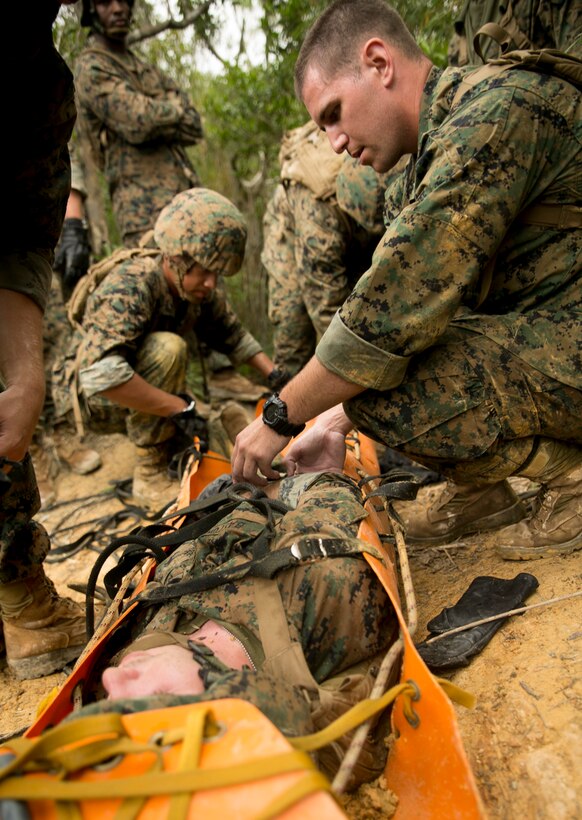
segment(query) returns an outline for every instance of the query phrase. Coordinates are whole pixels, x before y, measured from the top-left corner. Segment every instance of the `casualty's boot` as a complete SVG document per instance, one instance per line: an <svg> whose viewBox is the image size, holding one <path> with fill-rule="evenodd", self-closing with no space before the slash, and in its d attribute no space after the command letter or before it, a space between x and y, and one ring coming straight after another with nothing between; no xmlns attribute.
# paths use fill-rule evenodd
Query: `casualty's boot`
<svg viewBox="0 0 582 820"><path fill-rule="evenodd" d="M532 515L517 524L505 528L496 535L496 551L502 558L512 560L529 560L568 554L576 550L582 549L582 466L577 466L566 473L543 483L534 501Z"/></svg>
<svg viewBox="0 0 582 820"><path fill-rule="evenodd" d="M211 398L216 399L233 399L239 401L244 401L255 402L268 391L266 387L261 385L257 385L239 373L233 368L224 368L210 374L209 381L209 386Z"/></svg>
<svg viewBox="0 0 582 820"><path fill-rule="evenodd" d="M86 643L85 615L81 607L70 599L62 598L58 595L52 582L40 568L35 574L23 580L0 584L0 606L8 666L18 679L31 679L47 675L60 670L80 655Z"/></svg>
<svg viewBox="0 0 582 820"><path fill-rule="evenodd" d="M408 511L403 504L399 513L404 523L406 541L411 544L428 545L446 544L462 536L478 532L497 529L521 521L526 513L526 509L507 481L502 481L497 483L484 486L460 485L448 482L442 492L426 510L420 510L416 504Z"/></svg>
<svg viewBox="0 0 582 820"><path fill-rule="evenodd" d="M168 455L165 445L152 445L136 448L137 459L134 471L132 493L135 502L151 511L157 511L176 499L179 488L179 482L168 477Z"/></svg>

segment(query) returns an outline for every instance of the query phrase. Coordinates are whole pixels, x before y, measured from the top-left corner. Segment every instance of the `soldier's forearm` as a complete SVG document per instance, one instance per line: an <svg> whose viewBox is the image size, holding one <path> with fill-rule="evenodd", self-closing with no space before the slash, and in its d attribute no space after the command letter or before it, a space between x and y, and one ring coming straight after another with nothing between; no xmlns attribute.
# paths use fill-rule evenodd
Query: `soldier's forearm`
<svg viewBox="0 0 582 820"><path fill-rule="evenodd" d="M100 395L123 407L154 415L167 417L186 409L187 403L184 399L153 386L137 374L134 374L129 381L104 391Z"/></svg>
<svg viewBox="0 0 582 820"><path fill-rule="evenodd" d="M281 397L287 404L289 421L298 424L305 422L357 395L366 388L345 380L324 367L314 356L302 370L281 390Z"/></svg>

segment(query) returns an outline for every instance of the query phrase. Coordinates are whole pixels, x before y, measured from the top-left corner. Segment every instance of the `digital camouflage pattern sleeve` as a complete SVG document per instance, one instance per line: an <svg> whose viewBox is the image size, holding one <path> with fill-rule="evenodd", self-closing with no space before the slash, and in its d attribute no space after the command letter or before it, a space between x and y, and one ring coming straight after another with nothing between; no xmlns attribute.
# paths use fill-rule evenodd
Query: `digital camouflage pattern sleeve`
<svg viewBox="0 0 582 820"><path fill-rule="evenodd" d="M484 334L549 376L574 387L582 386L580 362L580 228L563 229L519 223L520 210L536 202L570 204L582 201L582 175L580 171L582 112L581 94L570 84L553 76L517 69L478 84L448 111L464 69L432 70L427 82L422 105L419 142L409 202L389 225L375 252L371 268L361 278L318 346L317 356L328 369L362 386L385 391L401 383L410 358L436 343L450 324Z"/></svg>

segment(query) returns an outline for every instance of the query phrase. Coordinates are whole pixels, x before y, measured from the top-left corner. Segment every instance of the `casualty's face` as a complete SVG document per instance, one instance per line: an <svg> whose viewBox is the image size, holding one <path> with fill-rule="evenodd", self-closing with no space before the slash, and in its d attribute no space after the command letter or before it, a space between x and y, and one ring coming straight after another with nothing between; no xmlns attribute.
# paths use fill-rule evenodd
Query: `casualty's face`
<svg viewBox="0 0 582 820"><path fill-rule="evenodd" d="M379 72L370 69L340 74L328 78L319 67L313 64L307 69L302 91L303 101L312 118L326 133L336 154L346 151L363 165L370 165L378 172L388 171L398 160L402 154L398 132L400 116L395 102L383 84Z"/></svg>
<svg viewBox="0 0 582 820"><path fill-rule="evenodd" d="M125 0L95 0L95 10L105 33L109 37L113 39L124 39L128 32L131 24L132 10L130 3Z"/></svg>
<svg viewBox="0 0 582 820"><path fill-rule="evenodd" d="M141 651L131 652L125 655L117 667L109 667L103 672L102 683L110 699L144 697L163 693L181 695L195 695L204 692L204 686L199 674L200 666L193 658L191 652L181 646L167 645Z"/></svg>

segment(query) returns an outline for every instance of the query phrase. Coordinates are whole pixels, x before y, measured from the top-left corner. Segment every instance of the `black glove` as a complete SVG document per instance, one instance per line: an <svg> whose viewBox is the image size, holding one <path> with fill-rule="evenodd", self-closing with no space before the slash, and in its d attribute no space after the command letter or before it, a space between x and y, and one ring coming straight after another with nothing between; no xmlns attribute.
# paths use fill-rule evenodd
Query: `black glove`
<svg viewBox="0 0 582 820"><path fill-rule="evenodd" d="M62 274L63 290L70 295L77 281L88 271L90 257L90 250L88 236L88 232L81 219L75 218L67 218L64 223L55 259L54 268Z"/></svg>
<svg viewBox="0 0 582 820"><path fill-rule="evenodd" d="M286 369L275 367L267 377L267 382L269 387L272 392L278 392L289 382L292 376Z"/></svg>
<svg viewBox="0 0 582 820"><path fill-rule="evenodd" d="M199 415L196 409L196 403L193 398L185 394L177 394L182 398L188 402L188 406L182 411L169 417L180 431L191 441L196 436L203 441L208 441L208 433L206 421Z"/></svg>
<svg viewBox="0 0 582 820"><path fill-rule="evenodd" d="M426 625L431 638L466 624L521 607L527 597L535 591L539 584L535 576L528 573L519 573L514 579L502 579L490 576L480 576L474 579L468 589L454 606L446 608ZM506 621L505 617L456 633L430 644L423 642L416 647L422 659L431 671L439 671L466 666L472 657L481 651Z"/></svg>

